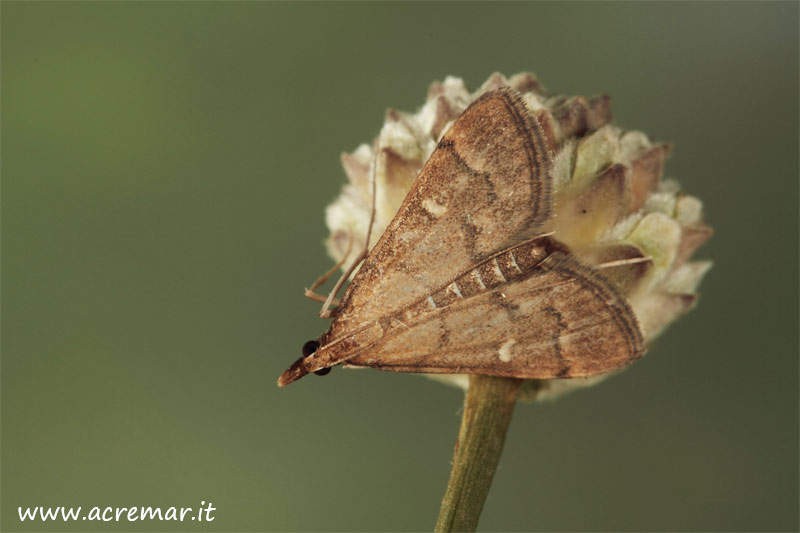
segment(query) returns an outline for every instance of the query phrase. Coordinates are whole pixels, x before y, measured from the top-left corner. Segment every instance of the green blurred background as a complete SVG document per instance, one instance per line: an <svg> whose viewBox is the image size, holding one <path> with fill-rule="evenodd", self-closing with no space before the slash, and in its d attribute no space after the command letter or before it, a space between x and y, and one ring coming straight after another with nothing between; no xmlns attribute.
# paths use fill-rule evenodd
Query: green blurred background
<svg viewBox="0 0 800 533"><path fill-rule="evenodd" d="M482 530L797 530L798 524L798 3L324 3L2 3L2 530L398 531L432 529L447 480L463 393L417 376L336 370L324 380L313 376L281 391L274 385L278 374L298 356L301 344L327 328L301 290L332 263L325 255L323 210L345 181L338 154L374 138L387 107L413 111L423 103L429 82L458 74L474 89L492 72L533 71L557 94L611 94L618 124L676 144L666 173L702 199L716 235L698 255L716 262L702 286L700 307L669 330L642 361L618 377L549 404L519 406L481 523ZM20 523L18 506L198 506L201 500L214 502L215 522Z"/></svg>

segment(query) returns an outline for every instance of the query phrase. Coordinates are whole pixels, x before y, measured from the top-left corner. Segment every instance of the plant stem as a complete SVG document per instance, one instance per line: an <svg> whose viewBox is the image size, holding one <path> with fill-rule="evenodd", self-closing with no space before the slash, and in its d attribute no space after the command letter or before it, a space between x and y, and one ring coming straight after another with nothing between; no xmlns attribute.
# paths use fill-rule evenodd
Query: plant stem
<svg viewBox="0 0 800 533"><path fill-rule="evenodd" d="M475 531L479 520L480 514L498 464L522 379L477 375L470 375L462 420L454 455L452 470L435 529L438 533L456 531Z"/></svg>

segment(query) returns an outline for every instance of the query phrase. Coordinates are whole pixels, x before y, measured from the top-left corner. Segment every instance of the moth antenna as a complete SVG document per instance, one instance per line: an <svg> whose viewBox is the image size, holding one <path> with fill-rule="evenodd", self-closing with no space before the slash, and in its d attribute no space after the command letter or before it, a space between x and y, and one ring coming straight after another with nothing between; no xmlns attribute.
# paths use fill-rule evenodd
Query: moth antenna
<svg viewBox="0 0 800 533"><path fill-rule="evenodd" d="M372 196L371 201L371 212L365 244L365 249L369 250L369 244L376 213L376 197L377 181L376 177L377 173L377 166L380 155L380 140L376 139L374 148L375 154L371 171Z"/></svg>
<svg viewBox="0 0 800 533"><path fill-rule="evenodd" d="M649 256L644 256L640 257L636 257L605 262L593 266L596 269L602 269L609 268L631 264L635 264L645 262L652 261L652 258Z"/></svg>

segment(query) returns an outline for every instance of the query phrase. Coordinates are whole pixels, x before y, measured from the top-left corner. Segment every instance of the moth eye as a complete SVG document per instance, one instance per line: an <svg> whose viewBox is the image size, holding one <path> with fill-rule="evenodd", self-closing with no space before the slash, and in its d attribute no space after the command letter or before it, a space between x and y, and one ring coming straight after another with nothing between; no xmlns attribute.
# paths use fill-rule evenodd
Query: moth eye
<svg viewBox="0 0 800 533"><path fill-rule="evenodd" d="M315 341L316 340L312 340L305 343L302 348L302 354L304 358L314 353L319 347L319 342Z"/></svg>
<svg viewBox="0 0 800 533"><path fill-rule="evenodd" d="M319 375L317 376L322 376L326 375L331 371L331 367L326 367L328 368L323 368L314 372L314 374Z"/></svg>

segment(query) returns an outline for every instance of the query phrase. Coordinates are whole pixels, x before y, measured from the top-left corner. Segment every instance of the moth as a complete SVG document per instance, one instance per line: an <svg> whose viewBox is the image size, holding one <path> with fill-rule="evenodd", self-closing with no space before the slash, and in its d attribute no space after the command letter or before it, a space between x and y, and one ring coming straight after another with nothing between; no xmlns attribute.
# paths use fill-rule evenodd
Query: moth
<svg viewBox="0 0 800 533"><path fill-rule="evenodd" d="M400 372L439 373L469 373L536 379L588 377L622 369L644 355L644 338L632 309L605 276L576 259L546 226L553 213L551 165L553 160L543 130L518 93L508 87L484 93L459 116L438 143L389 226L364 261L333 313L329 331L303 347L303 355L280 376L278 386L284 386L312 372L322 374L337 364Z"/></svg>

